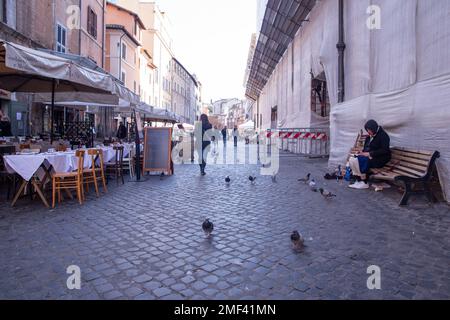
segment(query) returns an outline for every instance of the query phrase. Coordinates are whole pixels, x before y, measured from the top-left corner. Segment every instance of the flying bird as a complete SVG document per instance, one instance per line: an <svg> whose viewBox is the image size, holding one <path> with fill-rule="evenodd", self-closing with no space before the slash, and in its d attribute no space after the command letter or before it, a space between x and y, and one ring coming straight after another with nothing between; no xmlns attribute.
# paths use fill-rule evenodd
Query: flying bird
<svg viewBox="0 0 450 320"><path fill-rule="evenodd" d="M231 180L229 176L228 175L225 179L226 184L230 184Z"/></svg>
<svg viewBox="0 0 450 320"><path fill-rule="evenodd" d="M330 191L325 190L322 188L319 189L319 190L322 196L326 199L330 199L334 197L336 197L336 195L331 193Z"/></svg>
<svg viewBox="0 0 450 320"><path fill-rule="evenodd" d="M293 245L293 248L297 250L301 249L305 246L304 243L304 239L301 234L297 231L293 231L290 237Z"/></svg>
<svg viewBox="0 0 450 320"><path fill-rule="evenodd" d="M202 228L206 236L209 237L211 234L214 228L214 227L213 223L208 220L210 219L207 219L203 222L202 227Z"/></svg>
<svg viewBox="0 0 450 320"><path fill-rule="evenodd" d="M256 180L256 177L250 175L249 178L248 178L251 183L254 184Z"/></svg>
<svg viewBox="0 0 450 320"><path fill-rule="evenodd" d="M303 182L306 184L306 182L307 184L309 180L311 175L309 172L305 178L298 179L298 181Z"/></svg>

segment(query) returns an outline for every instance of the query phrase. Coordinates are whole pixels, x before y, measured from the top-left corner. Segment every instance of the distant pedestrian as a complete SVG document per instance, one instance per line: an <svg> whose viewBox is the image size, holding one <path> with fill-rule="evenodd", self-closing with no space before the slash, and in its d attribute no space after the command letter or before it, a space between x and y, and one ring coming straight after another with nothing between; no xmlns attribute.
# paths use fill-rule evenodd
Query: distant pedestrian
<svg viewBox="0 0 450 320"><path fill-rule="evenodd" d="M227 139L227 126L225 126L222 130L221 132L223 137L223 141L224 145L226 145Z"/></svg>
<svg viewBox="0 0 450 320"><path fill-rule="evenodd" d="M237 147L238 139L238 130L237 126L234 126L233 132L234 146L235 147Z"/></svg>
<svg viewBox="0 0 450 320"><path fill-rule="evenodd" d="M124 122L120 122L119 127L117 133L117 138L120 140L124 140L127 136L127 130L124 124L122 123Z"/></svg>
<svg viewBox="0 0 450 320"><path fill-rule="evenodd" d="M8 137L12 136L11 125L11 124L10 120L8 116L2 114L0 120L0 136Z"/></svg>
<svg viewBox="0 0 450 320"><path fill-rule="evenodd" d="M206 174L205 170L207 157L207 152L205 152L210 144L212 139L208 139L209 133L208 135L208 130L212 130L212 126L206 114L202 114L200 117L200 122L197 124L201 126L201 137L195 137L198 139L197 142L197 152L199 156L199 162L201 175L205 175Z"/></svg>

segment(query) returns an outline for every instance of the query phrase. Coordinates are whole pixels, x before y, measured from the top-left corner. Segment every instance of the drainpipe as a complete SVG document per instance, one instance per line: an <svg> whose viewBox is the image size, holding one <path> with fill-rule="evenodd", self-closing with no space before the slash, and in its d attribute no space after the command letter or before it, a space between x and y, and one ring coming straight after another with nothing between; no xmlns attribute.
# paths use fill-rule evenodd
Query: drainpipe
<svg viewBox="0 0 450 320"><path fill-rule="evenodd" d="M56 5L55 0L52 0L52 27L53 32L52 39L53 39L51 42L53 48L51 49L56 50L56 37L57 33L56 20Z"/></svg>
<svg viewBox="0 0 450 320"><path fill-rule="evenodd" d="M345 94L345 85L344 62L344 53L346 46L344 40L344 0L339 0L339 41L337 45L338 53L338 103L344 102Z"/></svg>
<svg viewBox="0 0 450 320"><path fill-rule="evenodd" d="M106 27L105 18L106 4L106 0L104 0L103 3L103 14L102 20L103 24L102 33L102 67L104 70L105 64L105 39Z"/></svg>
<svg viewBox="0 0 450 320"><path fill-rule="evenodd" d="M122 81L121 77L122 65L122 40L125 35L126 35L125 31L122 32L124 32L121 36L119 40L119 62L118 79ZM125 84L124 82L124 86L126 86Z"/></svg>
<svg viewBox="0 0 450 320"><path fill-rule="evenodd" d="M82 27L81 23L82 19L82 0L79 0L79 8L80 12L79 21L80 24L79 29L79 54L81 57L82 49L81 51L82 39L81 41L82 35Z"/></svg>

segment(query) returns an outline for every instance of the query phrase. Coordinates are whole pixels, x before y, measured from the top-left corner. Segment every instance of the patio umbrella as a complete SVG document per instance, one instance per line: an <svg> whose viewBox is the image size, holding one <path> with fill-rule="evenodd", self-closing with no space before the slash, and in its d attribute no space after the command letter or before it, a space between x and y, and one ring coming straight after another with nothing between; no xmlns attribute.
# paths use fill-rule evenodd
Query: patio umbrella
<svg viewBox="0 0 450 320"><path fill-rule="evenodd" d="M0 88L13 92L51 92L51 130L50 134L51 142L53 139L53 114L55 102L55 95L59 92L72 92L99 93L109 95L113 94L118 90L114 85L112 77L108 74L93 70L82 66L69 59L44 52L25 47L2 40L0 40Z"/></svg>

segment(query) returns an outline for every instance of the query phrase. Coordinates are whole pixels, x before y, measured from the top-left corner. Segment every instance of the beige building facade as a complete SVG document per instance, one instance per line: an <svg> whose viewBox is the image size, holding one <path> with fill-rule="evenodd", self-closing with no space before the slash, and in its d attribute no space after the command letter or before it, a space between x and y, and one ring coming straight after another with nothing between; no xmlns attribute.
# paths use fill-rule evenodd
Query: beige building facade
<svg viewBox="0 0 450 320"><path fill-rule="evenodd" d="M118 79L120 79L127 88L136 94L140 94L140 84L141 32L143 28L143 24L139 17L136 13L112 3L107 3L106 26L106 68L108 72Z"/></svg>
<svg viewBox="0 0 450 320"><path fill-rule="evenodd" d="M150 98L150 104L156 107L173 111L172 100L172 87L171 83L172 75L171 64L174 57L172 39L170 35L172 26L170 21L166 13L161 11L155 2L145 2L137 0L116 0L115 3L131 11L138 13L143 22L145 27L142 31L142 46L149 54L152 57L155 68Z"/></svg>

